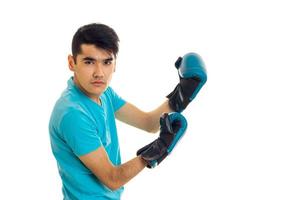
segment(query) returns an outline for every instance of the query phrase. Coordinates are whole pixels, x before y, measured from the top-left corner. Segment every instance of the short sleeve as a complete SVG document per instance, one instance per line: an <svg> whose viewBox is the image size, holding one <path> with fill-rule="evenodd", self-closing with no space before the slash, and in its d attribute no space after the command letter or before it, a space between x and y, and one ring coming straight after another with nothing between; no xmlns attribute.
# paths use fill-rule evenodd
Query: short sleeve
<svg viewBox="0 0 300 200"><path fill-rule="evenodd" d="M111 99L114 110L115 113L118 109L120 109L124 104L125 106L126 101L121 97L110 87L108 88L109 90L109 94L111 98L109 99Z"/></svg>
<svg viewBox="0 0 300 200"><path fill-rule="evenodd" d="M93 121L86 115L83 112L75 110L66 114L62 119L60 126L60 130L66 142L77 156L81 156L91 152L102 146L103 146L100 138L97 132L97 129Z"/></svg>

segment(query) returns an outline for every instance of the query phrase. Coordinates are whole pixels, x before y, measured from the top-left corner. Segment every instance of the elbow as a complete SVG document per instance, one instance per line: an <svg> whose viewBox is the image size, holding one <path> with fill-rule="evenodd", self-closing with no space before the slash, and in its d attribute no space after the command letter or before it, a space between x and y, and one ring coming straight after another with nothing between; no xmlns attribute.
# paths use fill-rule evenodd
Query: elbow
<svg viewBox="0 0 300 200"><path fill-rule="evenodd" d="M153 127L150 128L149 129L148 127L147 132L154 134L158 132L159 128L157 127L153 128Z"/></svg>
<svg viewBox="0 0 300 200"><path fill-rule="evenodd" d="M102 182L109 190L114 191L118 190L119 189L124 185L120 183L120 181L112 179Z"/></svg>
<svg viewBox="0 0 300 200"><path fill-rule="evenodd" d="M155 127L153 124L149 123L148 123L145 129L146 132L154 134L158 132L157 131L159 130L159 127Z"/></svg>
<svg viewBox="0 0 300 200"><path fill-rule="evenodd" d="M114 191L119 189L124 185L120 179L120 178L117 174L116 166L112 172L111 170L111 173L104 179L102 181L99 179L100 182L106 186L109 190Z"/></svg>
<svg viewBox="0 0 300 200"><path fill-rule="evenodd" d="M158 132L159 128L159 124L155 122L155 118L154 120L150 113L148 113L145 120L144 121L146 122L145 127L145 129L144 129L146 132L151 133L153 134Z"/></svg>
<svg viewBox="0 0 300 200"><path fill-rule="evenodd" d="M109 190L113 191L117 190L123 186L124 185L118 184L118 182L111 181L113 180L103 182L100 180L102 184L106 186Z"/></svg>

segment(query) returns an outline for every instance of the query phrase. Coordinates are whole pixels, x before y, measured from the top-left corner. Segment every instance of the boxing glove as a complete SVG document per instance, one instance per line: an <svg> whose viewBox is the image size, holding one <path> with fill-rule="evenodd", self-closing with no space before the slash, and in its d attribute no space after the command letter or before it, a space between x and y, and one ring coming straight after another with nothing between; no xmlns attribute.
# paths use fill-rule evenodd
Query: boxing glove
<svg viewBox="0 0 300 200"><path fill-rule="evenodd" d="M173 150L185 133L187 126L187 122L183 115L174 112L169 114L165 113L160 117L160 134L158 138L149 144L145 146L137 151L137 155L141 155L141 157L147 164L147 168L153 168L157 165L161 163Z"/></svg>
<svg viewBox="0 0 300 200"><path fill-rule="evenodd" d="M199 55L195 53L189 53L181 57L178 58L175 64L176 69L177 68L180 81L175 88L167 97L169 100L169 105L172 110L176 112L182 112L187 106L196 96L207 80L207 75L205 65L203 61Z"/></svg>

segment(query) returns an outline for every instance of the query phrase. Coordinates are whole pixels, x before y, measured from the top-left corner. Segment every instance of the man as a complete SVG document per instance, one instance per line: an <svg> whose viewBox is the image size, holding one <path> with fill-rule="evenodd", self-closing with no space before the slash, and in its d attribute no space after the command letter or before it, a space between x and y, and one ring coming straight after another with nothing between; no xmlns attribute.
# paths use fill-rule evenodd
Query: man
<svg viewBox="0 0 300 200"><path fill-rule="evenodd" d="M186 100L191 96L185 96L184 91L193 92L200 88L200 81L192 78L181 87L179 83L175 89L159 107L150 112L144 112L120 97L109 85L116 66L116 58L118 51L118 37L113 29L103 24L88 24L78 29L73 38L72 45L72 55L68 56L69 69L75 74L68 81L68 86L56 103L49 124L49 130L52 150L57 162L63 185L63 191L64 199L69 200L82 199L86 200L93 199L119 199L123 190L123 186L147 166L151 168L160 163L172 150L185 131L186 127L186 121L182 115L173 111L181 112L191 100ZM125 163L121 164L119 145L116 127L115 118L123 122L151 133L156 133L160 128L160 134L158 139L142 148L137 152L137 156ZM195 81L199 84L191 84Z"/></svg>

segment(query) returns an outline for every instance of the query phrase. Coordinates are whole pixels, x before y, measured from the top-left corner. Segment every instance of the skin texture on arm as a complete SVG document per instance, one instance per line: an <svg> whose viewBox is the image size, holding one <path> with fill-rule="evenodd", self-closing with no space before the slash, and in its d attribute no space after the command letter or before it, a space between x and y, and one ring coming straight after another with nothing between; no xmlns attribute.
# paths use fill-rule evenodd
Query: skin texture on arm
<svg viewBox="0 0 300 200"><path fill-rule="evenodd" d="M107 153L103 147L101 147L96 150L92 152L85 155L79 157L86 167L91 170L94 175L105 185L112 190L116 190L125 184L129 181L145 168L146 164L140 156L138 156L119 166L113 165L109 159ZM127 103L123 106L115 113L117 119L128 124L146 131L154 133L158 131L160 126L159 122L160 116L164 113L168 113L173 111L169 108L168 100L166 100L158 107L152 111L148 112L144 112L135 106L129 103Z"/></svg>
<svg viewBox="0 0 300 200"><path fill-rule="evenodd" d="M91 170L94 175L105 185L112 190L119 189L121 187L134 177L145 168L146 164L140 156L134 158L123 164L119 166L116 166L112 164L103 146L94 151L85 155L78 157L84 164L87 168Z"/></svg>
<svg viewBox="0 0 300 200"><path fill-rule="evenodd" d="M146 131L151 133L155 133L159 130L160 124L159 126L159 121L160 117L163 113L167 113L172 112L168 104L168 100L166 100L158 107L152 111L148 112L145 112L141 110L135 106L130 103L127 103L116 112L116 118L121 121L127 124Z"/></svg>

